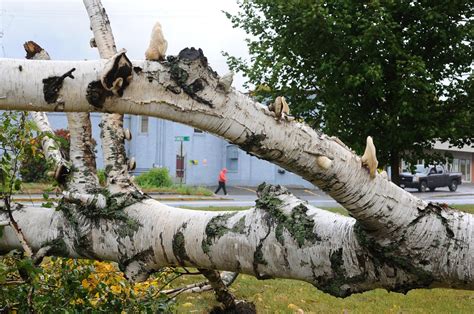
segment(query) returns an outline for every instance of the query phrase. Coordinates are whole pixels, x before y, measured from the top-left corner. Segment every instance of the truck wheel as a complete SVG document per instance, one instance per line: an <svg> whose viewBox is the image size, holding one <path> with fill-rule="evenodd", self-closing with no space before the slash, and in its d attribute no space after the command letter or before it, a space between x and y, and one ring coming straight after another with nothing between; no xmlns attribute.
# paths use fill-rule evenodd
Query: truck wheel
<svg viewBox="0 0 474 314"><path fill-rule="evenodd" d="M427 183L426 181L422 181L421 180L420 185L418 189L419 192L426 192L428 188Z"/></svg>
<svg viewBox="0 0 474 314"><path fill-rule="evenodd" d="M432 192L434 192L436 189L436 187L433 187L428 189Z"/></svg>
<svg viewBox="0 0 474 314"><path fill-rule="evenodd" d="M449 190L452 192L455 192L456 191L458 186L458 182L456 180L452 180L449 186Z"/></svg>

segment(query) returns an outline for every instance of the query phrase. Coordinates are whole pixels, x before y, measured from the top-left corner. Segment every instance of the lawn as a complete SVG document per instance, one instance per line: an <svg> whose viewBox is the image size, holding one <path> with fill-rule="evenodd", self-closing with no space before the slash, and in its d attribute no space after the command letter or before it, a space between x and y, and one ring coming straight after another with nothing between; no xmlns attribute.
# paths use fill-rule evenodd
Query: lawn
<svg viewBox="0 0 474 314"><path fill-rule="evenodd" d="M255 303L258 313L295 313L300 309L306 313L473 313L474 303L474 291L470 291L447 289L422 289L412 290L408 294L390 293L382 289L378 289L360 294L356 294L344 299L333 297L318 290L310 284L304 282L284 279L258 280L248 275L240 275L230 289L239 299L245 299ZM177 297L177 313L206 313L217 304L212 291L199 294L183 294ZM175 281L174 286L182 285L204 280L203 277L188 276ZM249 207L234 207L228 208L208 207L194 208L194 209L203 210L243 210ZM474 205L452 205L457 209L468 212L474 213ZM346 211L341 208L324 208L331 211L342 214Z"/></svg>

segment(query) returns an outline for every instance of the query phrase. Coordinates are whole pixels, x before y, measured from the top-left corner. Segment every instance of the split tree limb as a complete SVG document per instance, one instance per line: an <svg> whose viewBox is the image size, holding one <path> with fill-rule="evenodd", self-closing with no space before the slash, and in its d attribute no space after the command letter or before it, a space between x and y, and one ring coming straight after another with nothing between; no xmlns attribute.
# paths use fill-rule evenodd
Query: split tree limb
<svg viewBox="0 0 474 314"><path fill-rule="evenodd" d="M137 189L131 181L128 169L124 140L123 123L123 115L115 113L106 113L102 114L101 131L102 148L104 156L104 162L108 188L113 194L117 193L137 191ZM94 35L94 40L101 58L106 59L112 58L117 52L117 50L109 19L104 8L99 0L83 0L85 6L88 13L91 24L91 28Z"/></svg>
<svg viewBox="0 0 474 314"><path fill-rule="evenodd" d="M58 143L49 137L44 137L42 143L43 151L46 157L53 161L56 165L54 173L55 179L64 187L80 193L87 193L91 191L96 191L99 184L96 172L95 154L92 142L92 128L89 113L71 113L66 113L70 134L70 158L72 162L73 171L71 172L70 162L66 161L61 154ZM33 41L29 41L24 44L28 59L37 60L50 60L49 55L43 48ZM47 133L54 134L47 117L44 112L33 112L32 115L40 130ZM66 180L68 175L72 177L70 181Z"/></svg>

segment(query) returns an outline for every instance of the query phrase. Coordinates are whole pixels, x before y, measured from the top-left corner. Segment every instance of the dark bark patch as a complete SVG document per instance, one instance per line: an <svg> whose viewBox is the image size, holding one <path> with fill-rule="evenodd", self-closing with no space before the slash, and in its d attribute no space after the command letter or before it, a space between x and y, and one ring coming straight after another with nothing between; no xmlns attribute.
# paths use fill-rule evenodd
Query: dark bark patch
<svg viewBox="0 0 474 314"><path fill-rule="evenodd" d="M101 82L98 79L97 81L93 81L89 83L86 91L86 98L89 104L97 108L103 108L103 104L105 103L106 98L113 95L113 93L107 90L103 87Z"/></svg>
<svg viewBox="0 0 474 314"><path fill-rule="evenodd" d="M167 263L169 263L169 260L164 246L163 239L163 234L161 231L160 236L160 243L162 250L164 258Z"/></svg>
<svg viewBox="0 0 474 314"><path fill-rule="evenodd" d="M134 66L133 69L136 74L140 74L143 70L142 68L138 66Z"/></svg>
<svg viewBox="0 0 474 314"><path fill-rule="evenodd" d="M183 91L189 96L193 99L212 108L215 106L211 102L196 94L203 90L209 83L203 78L199 78L195 79L191 84L187 84L189 77L189 73L180 66L180 60L193 61L198 59L197 55L200 54L197 52L195 53L196 50L192 47L193 51L183 53L184 58L181 58L181 52L179 58L170 58L169 56L167 60L170 62L170 76L171 78L181 90L179 92ZM167 89L176 94L177 94L178 90L176 87L171 89L167 87ZM206 67L207 65L207 58L206 60Z"/></svg>
<svg viewBox="0 0 474 314"><path fill-rule="evenodd" d="M204 79L199 78L194 81L194 82L189 85L188 84L188 89L187 93L189 94L190 93L194 94L204 89L204 84L206 83Z"/></svg>
<svg viewBox="0 0 474 314"><path fill-rule="evenodd" d="M346 297L352 294L351 288L351 284L365 281L366 274L363 274L352 277L346 277L344 269L343 253L343 249L339 248L331 253L329 257L333 274L332 278L327 276L322 276L316 277L317 284L317 288L321 290L334 296L341 297Z"/></svg>
<svg viewBox="0 0 474 314"><path fill-rule="evenodd" d="M20 66L18 68L21 73L23 69L22 65L18 65Z"/></svg>
<svg viewBox="0 0 474 314"><path fill-rule="evenodd" d="M193 47L189 48L185 48L181 50L178 56L179 59L185 61L194 61L199 60L204 68L208 66L208 61L206 57L205 57L201 48L196 49Z"/></svg>
<svg viewBox="0 0 474 314"><path fill-rule="evenodd" d="M154 251L151 247L147 249L136 254L129 258L123 258L122 256L118 264L119 268L124 274L128 280L134 281L138 279L143 280L149 276L149 275L155 271L150 269L146 267L149 261L151 261L154 255ZM136 268L133 272L128 270L128 267L132 265Z"/></svg>
<svg viewBox="0 0 474 314"><path fill-rule="evenodd" d="M115 55L109 62L106 66L105 72L101 79L102 84L105 89L112 92L120 97L123 96L123 92L129 84L132 78L132 64L126 55L124 50Z"/></svg>
<svg viewBox="0 0 474 314"><path fill-rule="evenodd" d="M45 101L50 104L55 103L59 97L59 92L62 87L64 79L68 77L72 79L74 79L74 77L71 73L75 71L75 68L73 68L61 76L54 76L46 78L42 80L43 84L43 92Z"/></svg>
<svg viewBox="0 0 474 314"><path fill-rule="evenodd" d="M172 92L174 94L179 94L183 91L182 90L179 86L173 85L168 85L166 88L166 90L168 90Z"/></svg>
<svg viewBox="0 0 474 314"><path fill-rule="evenodd" d="M184 266L185 262L187 261L191 261L188 255L187 254L185 247L185 239L184 234L180 231L174 235L172 242L172 246L173 252L179 264Z"/></svg>
<svg viewBox="0 0 474 314"><path fill-rule="evenodd" d="M259 240L259 243L256 248L254 252L254 257L252 265L255 276L258 280L261 280L272 279L272 276L267 274L261 273L258 268L259 268L259 265L268 265L268 263L264 257L263 250L262 251L264 242L268 237L271 233L272 230L271 225L271 221L268 219L264 219L267 225L268 230L265 236Z"/></svg>
<svg viewBox="0 0 474 314"><path fill-rule="evenodd" d="M266 134L262 133L260 134L247 134L246 138L244 142L240 144L238 144L240 148L249 153L254 150L258 151L262 151L262 142L267 138Z"/></svg>

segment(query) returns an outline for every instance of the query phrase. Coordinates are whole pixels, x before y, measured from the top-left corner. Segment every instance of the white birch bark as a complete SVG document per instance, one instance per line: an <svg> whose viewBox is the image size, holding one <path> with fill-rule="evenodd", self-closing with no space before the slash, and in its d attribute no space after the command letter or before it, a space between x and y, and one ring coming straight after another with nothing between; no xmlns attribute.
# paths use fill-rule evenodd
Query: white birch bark
<svg viewBox="0 0 474 314"><path fill-rule="evenodd" d="M100 218L90 222L90 236L87 241L79 236L67 211L56 211L49 209L28 208L14 213L17 221L21 222L27 240L35 251L45 245L51 246L56 255L71 256L84 256L117 261L128 277L134 280L143 279L148 273L168 265L179 265L228 270L254 275L261 279L277 277L303 280L311 283L323 291L339 296L346 296L352 293L378 288L404 292L417 287L450 287L474 290L474 282L468 273L447 274L436 270L446 268L435 249L424 257L431 261L429 266L419 267L404 257L390 258L382 254L376 255L367 247L357 228L355 219L334 214L313 207L282 190L267 186L262 191L256 208L240 212L206 212L185 210L164 205L150 199L130 206L124 211L132 221L111 220ZM4 227L4 234L0 239L0 253L21 246L9 227Z"/></svg>
<svg viewBox="0 0 474 314"><path fill-rule="evenodd" d="M123 115L115 113L105 113L102 115L101 130L101 136L102 148L108 188L113 193L120 193L137 191L136 187L131 183L128 168L125 149L123 130ZM106 59L112 58L117 51L110 23L104 7L99 0L83 0L86 9L90 20L95 42L101 58Z"/></svg>
<svg viewBox="0 0 474 314"><path fill-rule="evenodd" d="M374 273L356 286L350 284L350 291L359 291L376 287L379 280L389 289L398 290L410 289L416 280L418 286L447 285L472 289L474 265L474 227L472 215L461 213L422 201L394 185L379 175L371 179L367 170L361 166L360 158L338 141L295 121L276 121L266 107L231 89L228 94L217 88L218 76L210 70L203 56L198 51L184 50L179 57L166 63L135 61L133 79L121 98L108 99L100 106L91 105L85 98L89 82L98 80L105 61L71 62L50 62L46 65L40 61L30 62L0 59L0 77L10 77L0 83L0 95L7 96L0 100L0 109L12 109L53 111L59 108L43 100L42 79L52 75L60 75L75 67L76 79L65 81L61 91L64 105L58 109L69 111L102 111L154 116L190 125L225 138L253 155L272 161L321 187L350 212L356 220L331 216L331 231L324 235L328 238L350 238L348 247L343 247L329 239L327 251L320 255L328 267L331 260L330 256L342 250L344 270L335 270L333 277L342 273L347 279L359 275L354 269L365 269L360 261L354 265L354 254L359 251L364 252L363 259L372 259L368 266ZM264 276L269 274L306 280L311 268L306 265L287 269L275 262L259 265L255 272L247 260L238 262L243 272ZM188 257L192 255L193 266L236 270L232 267L224 267L223 263L211 264L208 257L189 247ZM183 236L198 238L207 219L197 217L183 229ZM235 265L236 256L246 253L232 247L235 243L230 241L220 257L231 259ZM261 232L267 228L258 209L251 214L259 218L253 221L254 227ZM300 262L303 257L296 247L284 248ZM254 235L253 242L246 247L252 252L256 252L259 235ZM162 234L170 241L179 228L175 227ZM182 215L205 217L212 214L187 213ZM317 163L321 156L328 158L331 163ZM99 256L117 247L111 244ZM391 269L379 269L375 260ZM272 251L270 247L263 251L264 256ZM281 259L282 253L275 248L277 257ZM319 261L306 259L302 264ZM349 232L337 235L341 228ZM111 254L108 258L116 260L118 256ZM404 282L406 277L418 277ZM160 218L167 220L168 212ZM319 222L319 213L315 218L315 223ZM340 289L334 294L344 294ZM24 71L17 71L20 64Z"/></svg>
<svg viewBox="0 0 474 314"><path fill-rule="evenodd" d="M99 183L96 171L96 164L94 148L92 141L92 127L89 113L67 113L68 126L70 131L70 157L73 167L73 172L68 185L68 190L72 192L81 193L93 193L99 187Z"/></svg>
<svg viewBox="0 0 474 314"><path fill-rule="evenodd" d="M92 128L89 113L74 113L66 112L70 134L70 157L72 161L72 169L67 161L63 158L58 145L53 139L46 137L43 139L42 146L46 158L53 161L55 165L54 177L62 186L74 192L87 193L97 189L98 185L94 149L92 142ZM50 60L50 56L46 51L33 41L29 41L23 45L27 53L27 59L38 60ZM43 112L33 112L32 116L41 131L47 133L54 134L46 114ZM70 198L78 193L67 193ZM89 198L94 199L96 195L90 195ZM82 201L84 196L77 200Z"/></svg>
<svg viewBox="0 0 474 314"><path fill-rule="evenodd" d="M54 132L51 127L46 113L42 112L31 112L31 116L40 131L46 134L42 139L42 143L41 143L43 152L46 159L51 160L54 165L54 176L55 180L59 182L63 181L62 177L68 174L70 169L68 160L65 160L59 148L58 143L50 136L53 136Z"/></svg>

